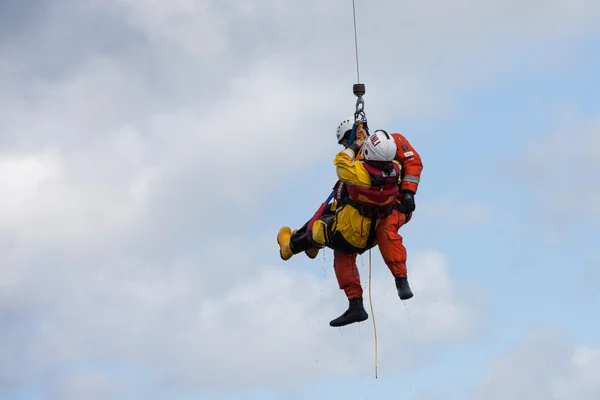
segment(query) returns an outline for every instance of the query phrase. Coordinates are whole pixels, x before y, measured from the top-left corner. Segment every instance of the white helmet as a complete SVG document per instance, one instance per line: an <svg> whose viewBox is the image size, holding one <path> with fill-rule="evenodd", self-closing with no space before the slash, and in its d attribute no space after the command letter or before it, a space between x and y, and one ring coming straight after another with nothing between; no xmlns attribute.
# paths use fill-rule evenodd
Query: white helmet
<svg viewBox="0 0 600 400"><path fill-rule="evenodd" d="M377 130L367 137L363 145L363 150L362 150L365 160L378 161L390 161L394 160L397 149L394 139L384 130Z"/></svg>
<svg viewBox="0 0 600 400"><path fill-rule="evenodd" d="M338 143L339 145L347 132L352 130L354 125L354 117L349 117L341 122L338 126L336 134Z"/></svg>

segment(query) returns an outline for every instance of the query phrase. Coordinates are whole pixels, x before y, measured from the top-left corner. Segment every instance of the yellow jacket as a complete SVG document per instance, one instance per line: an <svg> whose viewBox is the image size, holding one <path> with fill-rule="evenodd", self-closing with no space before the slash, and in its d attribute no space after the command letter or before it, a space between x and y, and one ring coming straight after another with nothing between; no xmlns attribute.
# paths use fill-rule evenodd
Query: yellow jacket
<svg viewBox="0 0 600 400"><path fill-rule="evenodd" d="M360 160L356 160L356 156L354 152L351 148L347 148L341 151L335 156L334 163L336 167L336 173L339 179L343 182L350 184L369 188L371 185L371 179L369 174ZM401 183L401 177L399 174L398 179L399 183ZM394 160L394 163L402 167L398 162Z"/></svg>
<svg viewBox="0 0 600 400"><path fill-rule="evenodd" d="M331 229L340 233L348 243L357 248L361 249L365 249L367 244L368 235L370 228L371 220L362 216L355 207L347 206L339 209L333 222ZM335 157L334 163L339 180L347 184L361 186L367 188L371 187L371 177L361 161L356 159L356 153L350 148L346 148L338 153ZM331 209L339 207L339 204L333 203ZM378 226L382 219L378 219L375 222ZM402 182L400 173L398 179L398 183ZM394 162L400 166L395 160ZM377 245L376 241L373 245Z"/></svg>

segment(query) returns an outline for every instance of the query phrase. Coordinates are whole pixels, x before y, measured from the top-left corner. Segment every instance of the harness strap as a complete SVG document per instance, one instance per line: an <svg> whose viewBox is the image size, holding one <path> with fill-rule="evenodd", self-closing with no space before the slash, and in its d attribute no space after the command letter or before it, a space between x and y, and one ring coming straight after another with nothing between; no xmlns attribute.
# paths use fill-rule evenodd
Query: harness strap
<svg viewBox="0 0 600 400"><path fill-rule="evenodd" d="M376 225L377 215L371 216L371 220L369 232L367 240L366 248L371 248L376 238Z"/></svg>
<svg viewBox="0 0 600 400"><path fill-rule="evenodd" d="M347 204L355 208L361 215L365 217L370 218L384 217L391 213L393 209L393 204L386 206L382 207L368 206L359 203L347 196L342 199L342 203Z"/></svg>

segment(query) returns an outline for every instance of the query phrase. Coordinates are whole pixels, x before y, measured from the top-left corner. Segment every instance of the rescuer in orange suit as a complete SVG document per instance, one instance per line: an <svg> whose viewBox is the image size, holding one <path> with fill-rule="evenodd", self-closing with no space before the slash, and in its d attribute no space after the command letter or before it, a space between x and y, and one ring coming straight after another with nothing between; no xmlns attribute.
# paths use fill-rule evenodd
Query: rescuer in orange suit
<svg viewBox="0 0 600 400"><path fill-rule="evenodd" d="M336 155L334 162L339 180L335 187L335 201L331 204L324 204L325 209L304 225L301 229L293 231L286 226L280 229L277 238L282 259L288 260L295 254L317 248L330 247L334 252L334 269L339 286L345 293L349 302L349 308L339 317L330 322L330 326L341 326L366 320L368 316L363 304L363 291L356 262L356 257L377 244L377 227L392 213L399 194L399 188L401 181L401 166L394 158L397 152L396 142L392 136L383 131L376 131L368 137L363 129L356 133L365 140L359 139ZM363 157L356 159L360 149Z"/></svg>
<svg viewBox="0 0 600 400"><path fill-rule="evenodd" d="M423 166L420 155L403 135L399 133L391 133L397 148L394 160L402 165L402 174L399 186L399 194L395 204L394 211L378 225L376 234L377 242L383 259L394 277L399 297L403 300L411 299L413 295L408 282L406 262L407 258L407 252L398 230L412 218L412 214L416 207L414 197L417 191ZM354 118L347 118L339 124L336 134L339 144L347 146L354 123ZM368 126L364 125L365 130L356 135L359 139L364 134L368 135Z"/></svg>

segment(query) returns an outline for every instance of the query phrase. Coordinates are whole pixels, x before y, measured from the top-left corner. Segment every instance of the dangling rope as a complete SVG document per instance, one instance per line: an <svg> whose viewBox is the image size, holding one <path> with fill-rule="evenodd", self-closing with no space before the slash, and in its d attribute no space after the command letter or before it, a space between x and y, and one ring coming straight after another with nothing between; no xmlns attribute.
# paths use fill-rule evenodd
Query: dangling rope
<svg viewBox="0 0 600 400"><path fill-rule="evenodd" d="M369 281L368 285L369 293L369 299L374 332L375 357L375 377L377 380L378 360L378 345L376 327L375 317L373 307L371 293L371 283L372 279L371 278L372 270L371 249L369 249Z"/></svg>

